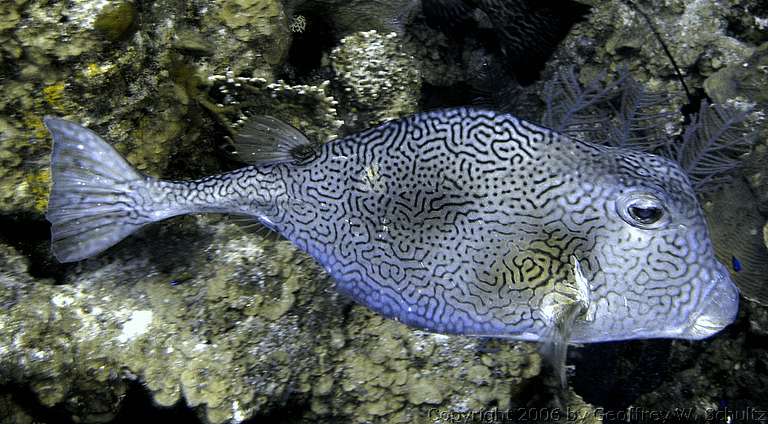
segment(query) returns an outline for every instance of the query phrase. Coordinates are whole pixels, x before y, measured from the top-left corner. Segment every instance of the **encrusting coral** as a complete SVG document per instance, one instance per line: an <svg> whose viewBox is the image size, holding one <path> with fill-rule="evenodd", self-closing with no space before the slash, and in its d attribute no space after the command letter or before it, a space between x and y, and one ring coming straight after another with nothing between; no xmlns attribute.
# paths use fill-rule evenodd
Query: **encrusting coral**
<svg viewBox="0 0 768 424"><path fill-rule="evenodd" d="M331 61L337 79L342 86L352 112L370 113L371 117L365 122L365 126L374 125L386 120L395 119L416 112L421 84L419 68L414 58L403 51L396 33L380 34L374 30L364 32L359 32L341 39L340 45L331 51Z"/></svg>

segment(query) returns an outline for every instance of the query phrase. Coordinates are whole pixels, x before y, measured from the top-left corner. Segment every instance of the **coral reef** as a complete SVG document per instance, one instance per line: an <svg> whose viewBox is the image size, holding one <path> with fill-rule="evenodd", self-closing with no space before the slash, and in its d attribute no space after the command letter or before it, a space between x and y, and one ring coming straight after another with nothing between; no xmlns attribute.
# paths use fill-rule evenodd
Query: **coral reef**
<svg viewBox="0 0 768 424"><path fill-rule="evenodd" d="M235 77L231 70L224 75L214 75L209 77L215 86L221 104L200 98L201 103L214 114L230 133L230 137L235 134L244 120L253 115L263 115L275 117L294 126L315 142L323 143L337 137L339 128L343 123L338 117L336 107L339 103L327 93L330 82L326 80L317 85L290 85L281 80L272 83L260 78Z"/></svg>
<svg viewBox="0 0 768 424"><path fill-rule="evenodd" d="M360 32L343 38L340 45L331 51L331 62L336 74L337 79L343 87L347 98L350 103L352 112L370 112L371 116L363 122L365 127L416 112L421 83L417 62L403 51L396 33L380 34L374 30L365 32Z"/></svg>
<svg viewBox="0 0 768 424"><path fill-rule="evenodd" d="M459 83L468 78L466 65L463 56L444 33L428 27L421 19L414 23L414 31L407 33L402 37L405 51L416 58L423 83L444 87ZM482 52L481 47L471 43L466 50L472 49L477 52ZM473 59L467 58L467 63ZM478 56L476 54L466 56Z"/></svg>
<svg viewBox="0 0 768 424"><path fill-rule="evenodd" d="M320 422L443 422L482 409L528 406L542 390L541 360L531 344L428 334L383 318L336 295L329 278L315 263L286 242L255 234L220 217L187 217L150 227L101 256L73 266L52 267L46 239L13 243L4 231L0 239L0 386L28 389L40 406L79 422L106 422L116 416L131 385L143 385L158 406L186 403L205 422L227 422L292 413L296 419ZM511 97L506 90L492 94L518 115L537 121L543 111L543 84L538 81L523 89L505 75L504 58L475 33L460 42L426 24L413 0L211 0L142 2L127 0L50 2L31 0L8 3L0 11L0 218L12 217L22 232L33 228L47 231L42 222L47 200L49 139L41 118L48 113L87 123L145 173L172 178L196 177L233 167L215 149L250 114L267 114L285 120L319 142L424 108L466 103L496 79L516 87ZM649 90L671 94L673 111L687 102L673 68L639 9L649 12L694 94L756 109L760 140L747 162L746 184L704 199L722 261L748 257L768 235L768 177L765 172L768 134L762 120L766 103L766 9L755 0L727 0L723 3L676 0L638 2L582 0L593 12L574 27L548 64L543 81L571 63L578 66L583 84L607 68L609 79L623 67ZM702 412L722 398L756 402L764 391L765 349L749 340L768 335L768 317L763 306L744 300L739 324L723 335L706 342L674 343L666 361L671 371L653 391L633 397L628 404L657 408L696 406ZM38 417L10 393L0 393L0 421L34 422ZM609 397L588 397L576 392L567 400L589 423L596 415L587 402L599 405ZM332 42L317 52L291 48L293 40L323 36ZM290 54L317 54L317 63L301 73L292 69ZM758 200L748 213L723 214L729 204L754 195ZM478 13L471 17L483 32L494 27L491 18ZM680 133L680 119L663 126L665 135ZM749 235L749 241L734 251L732 238ZM742 275L765 275L751 267ZM577 364L574 380L586 377ZM602 366L601 355L588 358Z"/></svg>
<svg viewBox="0 0 768 424"><path fill-rule="evenodd" d="M653 32L655 28L669 49L677 64L685 73L690 86L700 86L709 75L731 63L741 63L754 52L754 47L732 35L728 29L730 9L707 1L654 1L647 2L584 2L592 5L592 10L586 21L576 25L556 53L563 62L576 64L585 69L586 79L598 73L608 64L614 67L627 66L633 75L652 89L672 92L681 90L673 66ZM727 2L732 6L750 2L735 0ZM650 17L653 27L644 19L643 12Z"/></svg>
<svg viewBox="0 0 768 424"><path fill-rule="evenodd" d="M765 164L768 159L768 127L764 123L768 108L768 44L763 42L747 60L740 63L732 63L709 76L704 82L703 86L708 96L720 102L731 101L752 107L755 111L755 121L751 125L760 130L758 143L751 156L746 162L746 170L745 175L757 198L760 211L768 216L768 173L765 169Z"/></svg>
<svg viewBox="0 0 768 424"><path fill-rule="evenodd" d="M313 26L313 20L320 19L330 20L335 33L345 36L354 32L374 30L387 33L394 32L402 33L406 30L406 26L420 7L419 0L285 0L284 3L287 14L294 17L304 15L308 25Z"/></svg>
<svg viewBox="0 0 768 424"><path fill-rule="evenodd" d="M272 79L273 69L284 60L290 41L290 30L280 2L276 0L248 0L216 1L207 8L193 3L188 10L181 10L175 1L154 2L151 8L141 8L132 0L114 0L101 2L75 1L51 6L42 1L19 2L5 12L0 36L3 62L0 74L13 78L0 78L0 204L0 212L41 214L45 206L45 194L39 183L44 180L47 144L41 117L47 114L72 117L96 130L110 140L142 171L157 175L168 171L169 158L182 151L187 158L212 150L212 146L200 146L200 131L211 122L189 103L202 94L209 74L230 69ZM188 161L207 164L210 160Z"/></svg>
<svg viewBox="0 0 768 424"><path fill-rule="evenodd" d="M210 49L212 54L209 73L222 73L229 68L238 74L249 71L251 76L274 80L272 68L284 61L290 45L291 36L290 23L283 9L282 3L277 0L218 0L209 8L202 7L193 13L201 13L201 23L198 30L208 44L216 47ZM189 33L195 33L193 29L189 28Z"/></svg>
<svg viewBox="0 0 768 424"><path fill-rule="evenodd" d="M177 226L148 229L140 239L126 242L107 255L85 263L68 275L67 284L55 285L29 277L26 260L3 245L0 300L5 312L0 318L0 354L1 383L27 383L45 407L63 403L70 413L86 423L109 418L118 410L126 379L137 379L148 388L157 404L171 406L183 398L189 406L198 408L206 422L239 421L254 415L273 413L288 402L302 400L311 406L306 413L314 419L345 417L360 421L410 421L425 416L430 408L476 409L494 404L504 407L539 373L540 359L531 344L498 342L495 351L477 354L478 339L440 336L416 331L356 306L347 315L340 313L346 302L329 290L330 280L312 261L285 241L268 241L227 221L198 218L183 219ZM90 402L71 402L75 395ZM184 254L174 247L185 246Z"/></svg>

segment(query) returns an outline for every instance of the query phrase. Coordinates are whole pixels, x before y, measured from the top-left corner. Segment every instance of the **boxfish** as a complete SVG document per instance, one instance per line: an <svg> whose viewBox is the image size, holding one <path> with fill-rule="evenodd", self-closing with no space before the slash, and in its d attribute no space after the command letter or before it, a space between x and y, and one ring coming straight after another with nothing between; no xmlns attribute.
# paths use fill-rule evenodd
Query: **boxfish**
<svg viewBox="0 0 768 424"><path fill-rule="evenodd" d="M93 132L73 122L49 116L43 121L53 136L51 164L52 185L46 218L52 223L52 252L60 262L78 261L101 252L147 224L182 214L207 212L249 215L286 238L325 267L341 292L382 315L431 332L543 342L541 350L558 363L564 363L567 344L653 338L705 339L735 321L739 295L726 267L716 259L702 210L687 175L677 163L653 154L595 144L569 137L509 115L475 108L456 108L419 113L322 144L311 143L299 130L273 117L255 116L244 121L233 141L238 155L248 166L233 171L190 181L167 181L138 173L114 148Z"/></svg>

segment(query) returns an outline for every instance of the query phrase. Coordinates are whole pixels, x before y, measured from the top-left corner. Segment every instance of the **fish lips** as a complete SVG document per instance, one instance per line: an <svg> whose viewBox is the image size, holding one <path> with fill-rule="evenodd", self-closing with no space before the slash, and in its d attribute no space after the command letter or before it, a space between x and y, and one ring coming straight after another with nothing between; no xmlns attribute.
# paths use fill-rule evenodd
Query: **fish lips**
<svg viewBox="0 0 768 424"><path fill-rule="evenodd" d="M727 269L717 261L718 266L715 275L715 280L708 285L710 288L708 292L704 294L704 303L690 319L691 324L683 332L680 337L697 340L707 338L717 333L735 321L738 313L739 299L739 291L731 279Z"/></svg>

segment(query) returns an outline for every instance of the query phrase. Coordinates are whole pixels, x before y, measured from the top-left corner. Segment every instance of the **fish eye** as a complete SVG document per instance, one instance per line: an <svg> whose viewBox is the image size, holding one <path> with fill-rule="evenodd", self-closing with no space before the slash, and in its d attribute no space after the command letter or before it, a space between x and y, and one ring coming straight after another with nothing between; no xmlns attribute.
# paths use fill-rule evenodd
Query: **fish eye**
<svg viewBox="0 0 768 424"><path fill-rule="evenodd" d="M668 214L659 197L652 193L644 192L633 192L620 197L617 202L617 212L625 222L635 227L645 229L657 229L666 225L669 221Z"/></svg>
<svg viewBox="0 0 768 424"><path fill-rule="evenodd" d="M649 207L631 206L629 209L629 213L632 218L644 224L652 224L658 221L662 217L663 211L662 209L654 206Z"/></svg>

